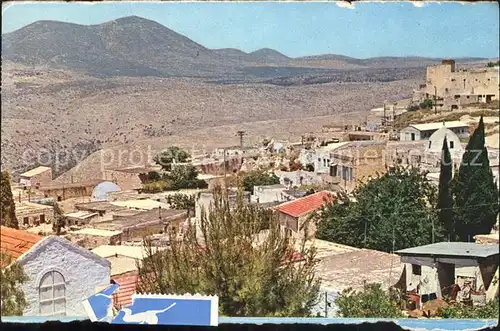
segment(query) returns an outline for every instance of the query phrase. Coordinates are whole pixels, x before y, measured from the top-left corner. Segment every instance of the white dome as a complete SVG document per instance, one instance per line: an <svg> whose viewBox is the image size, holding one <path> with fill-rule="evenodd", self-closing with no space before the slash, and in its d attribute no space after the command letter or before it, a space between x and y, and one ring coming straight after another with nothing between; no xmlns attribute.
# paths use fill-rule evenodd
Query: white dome
<svg viewBox="0 0 500 331"><path fill-rule="evenodd" d="M106 181L97 185L94 189L92 193L92 200L95 201L106 201L108 197L108 193L113 192L119 191L121 190L119 186L112 182Z"/></svg>
<svg viewBox="0 0 500 331"><path fill-rule="evenodd" d="M452 131L444 126L439 129L431 135L427 143L426 148L427 152L437 153L441 153L443 145L443 142L446 137L450 154L452 154L463 151L459 137Z"/></svg>

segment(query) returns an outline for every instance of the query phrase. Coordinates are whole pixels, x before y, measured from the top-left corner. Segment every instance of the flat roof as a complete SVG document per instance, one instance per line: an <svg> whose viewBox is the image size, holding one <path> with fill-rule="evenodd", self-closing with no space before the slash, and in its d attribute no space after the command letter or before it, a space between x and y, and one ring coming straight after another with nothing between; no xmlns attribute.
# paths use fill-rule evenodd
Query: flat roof
<svg viewBox="0 0 500 331"><path fill-rule="evenodd" d="M48 209L53 209L53 207L49 205L34 203L26 201L23 201L19 202L15 202L16 213L17 212L26 212L39 210Z"/></svg>
<svg viewBox="0 0 500 331"><path fill-rule="evenodd" d="M142 246L115 245L102 245L90 250L95 254L103 258L106 258L118 256L122 256L141 260L147 256L147 250ZM153 251L158 250L164 250L168 248L164 247L153 247Z"/></svg>
<svg viewBox="0 0 500 331"><path fill-rule="evenodd" d="M460 242L441 242L437 243L400 250L395 252L396 254L406 256L418 255L419 256L449 256L458 257L481 258L487 258L487 257L499 254L499 247L496 245L484 245L476 243Z"/></svg>
<svg viewBox="0 0 500 331"><path fill-rule="evenodd" d="M85 219L99 214L86 211L77 211L75 212L65 214L66 217L78 218Z"/></svg>
<svg viewBox="0 0 500 331"><path fill-rule="evenodd" d="M97 185L102 182L105 182L102 180L97 180L93 181L84 182L70 183L57 183L44 186L41 186L38 190L42 191L60 189L70 188L87 187L92 187Z"/></svg>
<svg viewBox="0 0 500 331"><path fill-rule="evenodd" d="M35 168L21 174L20 176L23 177L31 177L40 174L49 170L51 170L51 168L50 167L40 166Z"/></svg>
<svg viewBox="0 0 500 331"><path fill-rule="evenodd" d="M94 201L96 202L81 203L75 204L75 208L78 210L94 210L104 212L116 211L121 210L125 210L128 208L120 206L109 203L111 202L103 201Z"/></svg>
<svg viewBox="0 0 500 331"><path fill-rule="evenodd" d="M111 202L112 205L129 208L133 209L152 210L150 209L161 208L159 207L164 208L166 209L170 207L166 204L150 199L136 199L138 200L133 200L115 201Z"/></svg>
<svg viewBox="0 0 500 331"><path fill-rule="evenodd" d="M114 216L112 220L104 222L101 222L95 225L96 227L115 230L122 230L127 228L136 227L145 227L150 226L154 224L160 224L168 221L172 218L181 217L188 214L186 210L177 210L171 209L157 208L153 209L144 211L131 215L116 217Z"/></svg>
<svg viewBox="0 0 500 331"><path fill-rule="evenodd" d="M121 234L123 232L119 231L113 231L101 229L93 228L85 228L75 231L71 231L70 234L85 235L99 236L106 237L110 237Z"/></svg>
<svg viewBox="0 0 500 331"><path fill-rule="evenodd" d="M436 122L432 123L416 124L410 124L409 126L421 131L437 130L443 127L443 125L447 128L470 127L469 126L469 125L460 121L451 121L447 122Z"/></svg>

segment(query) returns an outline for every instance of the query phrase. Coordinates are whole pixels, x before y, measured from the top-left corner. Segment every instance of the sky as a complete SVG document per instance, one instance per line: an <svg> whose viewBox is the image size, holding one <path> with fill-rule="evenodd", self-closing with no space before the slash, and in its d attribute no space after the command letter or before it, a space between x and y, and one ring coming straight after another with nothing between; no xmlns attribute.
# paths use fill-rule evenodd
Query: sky
<svg viewBox="0 0 500 331"><path fill-rule="evenodd" d="M476 57L497 58L499 54L499 16L498 3L412 3L408 2L378 3L357 3L351 7L347 3L325 2L218 2L162 2L122 2L88 3L63 2L47 3L13 3L2 6L2 33L7 33L39 20L54 20L87 25L101 23L122 17L134 15L153 20L209 48L236 48L249 52L262 48L271 48L291 57L325 54L339 54L360 58L383 56L420 56L441 58L446 57Z"/></svg>

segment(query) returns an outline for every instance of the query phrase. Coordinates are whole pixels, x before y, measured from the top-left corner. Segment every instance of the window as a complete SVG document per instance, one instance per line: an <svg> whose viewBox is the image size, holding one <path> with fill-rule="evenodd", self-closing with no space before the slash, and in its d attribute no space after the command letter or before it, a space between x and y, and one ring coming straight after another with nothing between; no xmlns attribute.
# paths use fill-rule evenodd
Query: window
<svg viewBox="0 0 500 331"><path fill-rule="evenodd" d="M432 143L432 141L429 141L428 147L430 150Z"/></svg>
<svg viewBox="0 0 500 331"><path fill-rule="evenodd" d="M29 225L29 218L28 217L24 217L23 220L23 225Z"/></svg>
<svg viewBox="0 0 500 331"><path fill-rule="evenodd" d="M40 223L45 223L45 214L40 214L39 219L40 217Z"/></svg>
<svg viewBox="0 0 500 331"><path fill-rule="evenodd" d="M419 275L420 277L421 273L421 267L420 265L412 264L412 274L415 275Z"/></svg>
<svg viewBox="0 0 500 331"><path fill-rule="evenodd" d="M330 175L333 177L337 177L337 165L332 165L330 168Z"/></svg>
<svg viewBox="0 0 500 331"><path fill-rule="evenodd" d="M454 142L452 141L450 141L450 149L453 149L454 147Z"/></svg>
<svg viewBox="0 0 500 331"><path fill-rule="evenodd" d="M66 314L65 282L62 274L56 271L52 271L45 274L42 278L39 288L39 294L40 314L43 316L65 316Z"/></svg>

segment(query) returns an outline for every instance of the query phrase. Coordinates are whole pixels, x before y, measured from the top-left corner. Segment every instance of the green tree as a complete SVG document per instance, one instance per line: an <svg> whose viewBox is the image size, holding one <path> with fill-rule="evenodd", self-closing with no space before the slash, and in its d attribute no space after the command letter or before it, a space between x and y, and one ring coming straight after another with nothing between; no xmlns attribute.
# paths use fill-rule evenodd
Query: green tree
<svg viewBox="0 0 500 331"><path fill-rule="evenodd" d="M419 106L420 108L421 109L430 109L432 108L434 104L433 100L429 99L425 99L422 103L421 102Z"/></svg>
<svg viewBox="0 0 500 331"><path fill-rule="evenodd" d="M253 192L254 186L261 186L279 184L280 182L278 177L274 174L270 174L266 172L262 171L251 171L244 174L243 177L243 187L245 191Z"/></svg>
<svg viewBox="0 0 500 331"><path fill-rule="evenodd" d="M499 299L497 298L488 302L483 306L473 306L473 307L459 303L443 308L438 311L438 316L443 318L464 319L498 319L499 309Z"/></svg>
<svg viewBox="0 0 500 331"><path fill-rule="evenodd" d="M188 189L207 188L208 184L203 180L198 180L198 171L195 166L191 165L177 165L171 169L170 173L165 176L171 183L171 189L175 190L180 189Z"/></svg>
<svg viewBox="0 0 500 331"><path fill-rule="evenodd" d="M188 195L180 193L178 193L171 195L167 196L167 201L168 203L171 207L173 209L183 210L194 211L195 207L195 195Z"/></svg>
<svg viewBox="0 0 500 331"><path fill-rule="evenodd" d="M485 144L484 122L482 116L478 126L472 135L466 147L458 173L454 179L452 191L454 199L455 223L457 239L461 241L471 241L475 235L490 233L496 221L499 209L498 203L499 193L490 167L487 150Z"/></svg>
<svg viewBox="0 0 500 331"><path fill-rule="evenodd" d="M387 252L432 243L433 232L437 241L442 237L435 208L436 190L434 186L426 177L426 173L414 168L407 169L399 167L395 167L383 175L363 184L354 192L355 202L349 202L347 198L339 199L327 205L318 217L318 238L357 247L364 247Z"/></svg>
<svg viewBox="0 0 500 331"><path fill-rule="evenodd" d="M17 262L13 262L10 256L0 251L1 275L0 297L1 305L0 303L1 316L20 316L23 314L23 310L28 306L21 286L28 278L24 272L21 265Z"/></svg>
<svg viewBox="0 0 500 331"><path fill-rule="evenodd" d="M300 253L304 258L303 263L295 263L290 259L295 251L291 236L279 226L278 215L273 211L260 209L253 205L244 203L241 190L234 206L231 207L226 193L219 187L214 190L214 199L208 214L203 212L198 223L189 226L183 238L179 241L171 237L171 245L169 250L156 252L149 241L145 241L147 256L139 267L139 292L162 293L196 293L219 296L219 311L222 316L308 316L316 303L319 291L319 282L314 273L316 262L314 250L301 245ZM265 232L260 232L264 223L269 227ZM172 230L171 235L176 235Z"/></svg>
<svg viewBox="0 0 500 331"><path fill-rule="evenodd" d="M64 211L63 211L58 203L54 201L43 201L39 203L50 206L52 206L54 210L54 218L52 222L52 229L55 234L56 232L56 235L60 235L62 230L66 225L67 218L64 214Z"/></svg>
<svg viewBox="0 0 500 331"><path fill-rule="evenodd" d="M362 291L355 291L351 288L346 289L340 294L335 303L338 307L340 316L347 318L399 318L403 317L402 311L399 306L399 303L395 296L390 293L383 290L380 284L376 283L365 283Z"/></svg>
<svg viewBox="0 0 500 331"><path fill-rule="evenodd" d="M439 223L443 225L444 230L449 237L450 241L455 241L455 227L454 223L453 198L451 189L453 173L452 161L446 137L443 142L441 160L439 182L439 186L437 207L439 211Z"/></svg>
<svg viewBox="0 0 500 331"><path fill-rule="evenodd" d="M1 205L1 216L0 214L1 225L17 229L19 226L18 221L16 217L15 210L15 204L13 198L11 187L9 172L3 171L1 172L0 183Z"/></svg>
<svg viewBox="0 0 500 331"><path fill-rule="evenodd" d="M159 165L166 171L170 171L173 163L184 163L188 161L190 157L189 153L181 148L176 146L171 146L154 157L154 161Z"/></svg>

